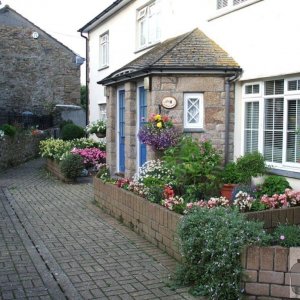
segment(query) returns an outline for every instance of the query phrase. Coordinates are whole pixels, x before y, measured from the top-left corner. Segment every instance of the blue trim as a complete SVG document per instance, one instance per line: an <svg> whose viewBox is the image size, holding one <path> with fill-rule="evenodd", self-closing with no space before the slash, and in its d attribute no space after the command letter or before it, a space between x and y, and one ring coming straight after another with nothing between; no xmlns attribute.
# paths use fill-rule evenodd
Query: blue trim
<svg viewBox="0 0 300 300"><path fill-rule="evenodd" d="M146 95L146 91L142 85L140 88L139 86L139 127L142 127L147 121L147 108ZM147 160L147 149L145 144L141 143L140 142L139 149L139 166L142 166Z"/></svg>
<svg viewBox="0 0 300 300"><path fill-rule="evenodd" d="M125 91L120 89L119 94L118 101L119 101L118 105L119 109L119 125L118 123L119 129L119 171L121 172L125 172Z"/></svg>

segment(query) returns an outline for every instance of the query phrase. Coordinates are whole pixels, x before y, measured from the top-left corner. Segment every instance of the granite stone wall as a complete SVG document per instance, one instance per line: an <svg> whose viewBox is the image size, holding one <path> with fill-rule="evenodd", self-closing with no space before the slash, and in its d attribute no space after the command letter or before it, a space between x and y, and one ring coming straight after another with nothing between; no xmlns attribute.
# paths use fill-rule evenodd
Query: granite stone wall
<svg viewBox="0 0 300 300"><path fill-rule="evenodd" d="M80 64L76 64L76 55L69 49L39 28L9 8L3 8L0 14L0 34L1 38L0 49L0 110L5 111L19 112L30 111L38 115L45 115L50 113L56 104L80 104ZM38 37L34 38L32 33L38 33Z"/></svg>
<svg viewBox="0 0 300 300"><path fill-rule="evenodd" d="M6 136L5 139L0 141L0 171L4 170L11 167L16 166L38 156L39 150L39 142L47 136L43 135L34 136L30 134L20 133L13 137Z"/></svg>

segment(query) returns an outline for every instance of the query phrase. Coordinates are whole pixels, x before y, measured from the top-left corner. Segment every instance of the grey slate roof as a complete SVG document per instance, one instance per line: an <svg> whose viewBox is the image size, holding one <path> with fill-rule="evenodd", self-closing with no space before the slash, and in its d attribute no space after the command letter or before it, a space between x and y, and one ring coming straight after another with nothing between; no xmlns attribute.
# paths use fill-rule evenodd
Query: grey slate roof
<svg viewBox="0 0 300 300"><path fill-rule="evenodd" d="M159 44L152 49L97 83L104 84L109 84L123 80L126 78L132 77L145 76L146 73L161 72L165 71L172 72L172 70L177 72L181 71L183 73L189 71L198 72L208 71L213 72L222 71L224 72L241 71L239 65L224 50L208 37L199 29L195 29L192 31L174 38L169 39L164 42Z"/></svg>

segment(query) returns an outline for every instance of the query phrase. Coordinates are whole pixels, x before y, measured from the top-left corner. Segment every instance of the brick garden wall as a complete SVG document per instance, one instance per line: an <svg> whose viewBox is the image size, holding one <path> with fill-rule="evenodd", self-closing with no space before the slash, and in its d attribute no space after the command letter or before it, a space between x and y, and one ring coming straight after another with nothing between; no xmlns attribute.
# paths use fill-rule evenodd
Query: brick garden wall
<svg viewBox="0 0 300 300"><path fill-rule="evenodd" d="M251 247L246 250L242 261L243 267L246 271L246 274L244 280L244 287L247 294L251 295L253 296L247 299L282 299L295 298L291 292L290 283L292 273L289 271L290 249L281 247Z"/></svg>
<svg viewBox="0 0 300 300"><path fill-rule="evenodd" d="M179 261L181 258L179 252L175 233L177 224L181 216L178 214L168 210L161 206L150 202L145 199L125 190L111 184L106 184L95 177L94 180L94 187L95 199L101 208L111 215L118 219L133 230L158 247Z"/></svg>
<svg viewBox="0 0 300 300"><path fill-rule="evenodd" d="M60 170L59 163L57 161L49 159L47 159L46 163L46 167L49 172L54 176L59 179L67 183L73 182L75 181L68 178L67 178L62 174Z"/></svg>
<svg viewBox="0 0 300 300"><path fill-rule="evenodd" d="M39 141L46 137L42 135L38 136L27 135L23 133L19 133L14 137L5 137L5 140L0 140L0 171L20 164L34 158L38 156L39 150Z"/></svg>

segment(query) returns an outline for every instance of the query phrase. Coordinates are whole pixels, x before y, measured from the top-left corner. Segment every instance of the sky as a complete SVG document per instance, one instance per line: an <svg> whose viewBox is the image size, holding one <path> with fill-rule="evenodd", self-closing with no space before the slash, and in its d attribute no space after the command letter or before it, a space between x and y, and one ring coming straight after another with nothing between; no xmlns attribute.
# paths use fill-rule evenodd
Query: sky
<svg viewBox="0 0 300 300"><path fill-rule="evenodd" d="M74 0L1 0L0 9L5 5L9 5L13 9L25 17L68 47L76 53L85 58L85 39L76 31L96 16L113 2L115 0L83 0L85 1ZM85 82L85 64L81 68L81 81L83 85Z"/></svg>

